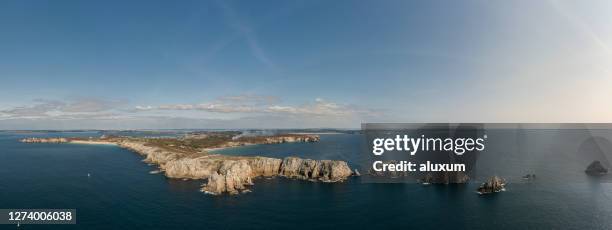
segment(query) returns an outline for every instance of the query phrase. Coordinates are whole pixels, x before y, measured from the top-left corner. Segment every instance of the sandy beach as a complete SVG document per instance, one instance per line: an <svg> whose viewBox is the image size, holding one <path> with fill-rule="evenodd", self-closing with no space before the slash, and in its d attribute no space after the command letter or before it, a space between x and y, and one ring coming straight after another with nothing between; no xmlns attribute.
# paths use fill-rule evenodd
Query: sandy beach
<svg viewBox="0 0 612 230"><path fill-rule="evenodd" d="M81 144L98 145L116 145L118 144L114 142L104 141L98 141L80 140L72 140L68 143L77 144Z"/></svg>

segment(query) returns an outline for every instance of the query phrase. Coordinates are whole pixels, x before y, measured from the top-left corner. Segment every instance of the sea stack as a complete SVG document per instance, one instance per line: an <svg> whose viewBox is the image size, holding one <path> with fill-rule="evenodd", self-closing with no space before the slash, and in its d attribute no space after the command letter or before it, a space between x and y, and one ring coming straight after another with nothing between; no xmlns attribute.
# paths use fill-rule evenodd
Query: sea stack
<svg viewBox="0 0 612 230"><path fill-rule="evenodd" d="M505 190L505 180L499 177L495 176L494 176L484 183L477 189L477 193L481 194L488 194L500 192Z"/></svg>
<svg viewBox="0 0 612 230"><path fill-rule="evenodd" d="M595 160L597 161L594 161L589 165L585 171L588 175L595 175L595 176L599 175L603 175L608 173L608 169L604 167L601 163L602 162Z"/></svg>

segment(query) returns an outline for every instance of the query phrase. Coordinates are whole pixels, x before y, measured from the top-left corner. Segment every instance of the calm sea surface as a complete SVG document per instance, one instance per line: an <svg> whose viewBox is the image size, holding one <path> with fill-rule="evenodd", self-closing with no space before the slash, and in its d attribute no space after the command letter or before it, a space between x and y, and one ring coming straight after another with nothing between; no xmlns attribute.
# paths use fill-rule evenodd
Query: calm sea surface
<svg viewBox="0 0 612 230"><path fill-rule="evenodd" d="M427 228L436 229L608 229L612 228L612 185L608 183L580 182L546 184L546 173L534 183L509 183L508 191L492 196L481 197L473 192L479 184L439 186L424 186L417 184L363 184L358 177L344 183L328 184L278 178L256 180L251 193L238 196L209 196L198 191L202 181L172 180L158 174L148 174L155 168L144 163L139 155L114 146L66 144L26 144L18 142L19 138L34 136L100 136L94 132L22 134L11 132L0 132L0 208L77 208L77 225L22 225L20 229L318 229L388 229L397 227L415 229ZM294 155L306 158L347 160L354 166L356 156L362 149L364 143L360 135L323 135L319 143L297 143L251 146L218 151L225 154L248 155L261 155L279 157ZM521 168L518 162L506 161L507 168ZM5 225L0 229L15 229L18 227Z"/></svg>

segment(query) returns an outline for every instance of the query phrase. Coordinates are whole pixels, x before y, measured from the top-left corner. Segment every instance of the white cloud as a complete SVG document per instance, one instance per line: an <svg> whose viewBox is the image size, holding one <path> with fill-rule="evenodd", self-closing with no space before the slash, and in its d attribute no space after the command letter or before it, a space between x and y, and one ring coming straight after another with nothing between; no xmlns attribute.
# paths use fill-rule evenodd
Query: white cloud
<svg viewBox="0 0 612 230"><path fill-rule="evenodd" d="M36 100L33 104L0 110L0 129L85 129L90 128L103 129L158 128L297 128L320 127L356 127L368 117L376 114L374 110L364 109L345 104L327 101L321 98L317 98L308 103L300 104L283 104L278 97L257 95L238 95L221 97L210 102L191 104L180 103L174 104L136 106L129 109L122 109L122 103L100 99L76 99L63 101L55 100Z"/></svg>
<svg viewBox="0 0 612 230"><path fill-rule="evenodd" d="M326 101L320 98L316 98L314 103L310 103L298 106L282 106L276 105L268 107L267 111L274 113L296 114L303 115L330 116L349 116L358 114L364 111L355 109L347 105L342 105L331 102Z"/></svg>
<svg viewBox="0 0 612 230"><path fill-rule="evenodd" d="M316 98L314 102L298 105L281 105L276 102L278 99L274 97L252 96L223 97L211 103L191 104L170 104L155 106L137 106L134 108L138 111L185 110L196 110L217 113L231 113L254 114L267 114L288 115L311 116L371 116L376 114L375 110L361 109L353 106L331 102L325 100L321 98Z"/></svg>
<svg viewBox="0 0 612 230"><path fill-rule="evenodd" d="M77 98L71 100L65 101L41 99L34 100L35 104L34 105L14 107L10 109L0 110L0 118L5 119L12 119L21 118L36 119L54 117L54 118L67 119L77 116L82 117L98 117L109 114L107 113L112 110L121 103L117 101L113 101L91 98Z"/></svg>

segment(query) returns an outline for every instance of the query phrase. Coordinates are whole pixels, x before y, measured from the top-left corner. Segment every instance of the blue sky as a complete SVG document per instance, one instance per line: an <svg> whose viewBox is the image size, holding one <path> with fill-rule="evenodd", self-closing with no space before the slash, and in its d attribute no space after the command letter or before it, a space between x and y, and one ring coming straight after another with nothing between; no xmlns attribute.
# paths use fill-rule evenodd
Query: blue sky
<svg viewBox="0 0 612 230"><path fill-rule="evenodd" d="M439 1L282 1L0 1L0 129L145 128L290 128L323 127L356 128L363 122L609 122L612 117L611 102L610 44L612 40L612 2L602 1Z"/></svg>

